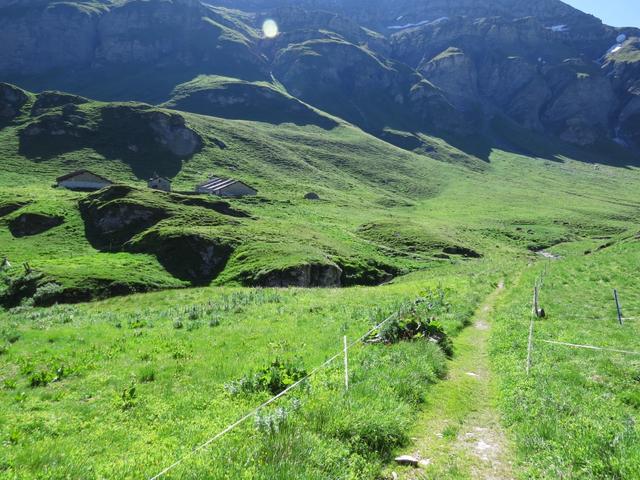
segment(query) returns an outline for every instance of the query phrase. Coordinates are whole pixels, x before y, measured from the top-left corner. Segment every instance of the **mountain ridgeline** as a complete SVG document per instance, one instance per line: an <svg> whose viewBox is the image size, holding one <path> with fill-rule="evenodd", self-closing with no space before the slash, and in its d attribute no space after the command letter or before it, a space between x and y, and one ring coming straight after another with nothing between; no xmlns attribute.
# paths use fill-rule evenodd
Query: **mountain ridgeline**
<svg viewBox="0 0 640 480"><path fill-rule="evenodd" d="M207 115L276 123L312 124L331 129L341 118L400 148L428 153L424 135L436 135L456 145L467 146L470 138L506 142L495 130L496 118L516 129L554 137L578 146L623 149L636 160L640 151L640 29L614 28L557 0L532 1L482 0L214 0L206 3L193 0L92 0L68 2L4 0L0 2L0 79L33 91L60 90L106 101L135 100ZM277 21L281 33L274 39L264 38L260 27L267 17Z"/></svg>

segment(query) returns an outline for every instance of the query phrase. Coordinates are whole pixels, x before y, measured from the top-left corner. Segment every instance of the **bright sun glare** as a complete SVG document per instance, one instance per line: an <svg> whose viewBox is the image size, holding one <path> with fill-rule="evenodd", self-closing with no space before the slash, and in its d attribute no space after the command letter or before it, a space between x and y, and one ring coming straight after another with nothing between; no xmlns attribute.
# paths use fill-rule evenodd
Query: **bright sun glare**
<svg viewBox="0 0 640 480"><path fill-rule="evenodd" d="M277 23L273 20L271 19L267 19L263 24L263 32L266 38L274 38L278 35L278 31L279 32Z"/></svg>

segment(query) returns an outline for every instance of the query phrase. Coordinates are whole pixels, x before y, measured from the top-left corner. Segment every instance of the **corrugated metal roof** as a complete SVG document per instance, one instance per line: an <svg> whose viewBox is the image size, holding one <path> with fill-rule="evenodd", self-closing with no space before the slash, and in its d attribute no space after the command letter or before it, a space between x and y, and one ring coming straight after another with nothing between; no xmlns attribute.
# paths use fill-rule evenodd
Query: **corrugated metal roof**
<svg viewBox="0 0 640 480"><path fill-rule="evenodd" d="M235 184L240 183L238 180L221 178L217 177L214 177L199 185L199 188L201 188L213 191L218 191Z"/></svg>
<svg viewBox="0 0 640 480"><path fill-rule="evenodd" d="M208 190L221 190L239 182L230 178L221 178L215 177L211 178L205 182L200 184L200 188L205 188Z"/></svg>

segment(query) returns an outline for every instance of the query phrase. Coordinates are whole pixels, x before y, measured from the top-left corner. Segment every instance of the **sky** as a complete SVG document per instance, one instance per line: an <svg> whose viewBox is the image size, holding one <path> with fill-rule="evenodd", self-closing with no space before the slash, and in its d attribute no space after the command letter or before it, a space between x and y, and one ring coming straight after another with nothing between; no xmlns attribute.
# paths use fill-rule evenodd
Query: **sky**
<svg viewBox="0 0 640 480"><path fill-rule="evenodd" d="M602 19L604 23L614 26L619 27L629 26L640 27L640 0L562 0L565 2L583 11L594 15Z"/></svg>

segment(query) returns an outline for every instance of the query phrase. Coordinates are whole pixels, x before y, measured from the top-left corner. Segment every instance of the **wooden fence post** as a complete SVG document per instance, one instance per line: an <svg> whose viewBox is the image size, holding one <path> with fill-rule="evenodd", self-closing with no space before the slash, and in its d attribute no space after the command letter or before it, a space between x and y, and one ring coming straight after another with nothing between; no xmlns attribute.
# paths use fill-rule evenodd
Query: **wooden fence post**
<svg viewBox="0 0 640 480"><path fill-rule="evenodd" d="M528 346L527 358L526 371L527 376L529 376L530 371L532 364L532 354L533 342L534 324L534 320L532 316L530 323L529 333Z"/></svg>
<svg viewBox="0 0 640 480"><path fill-rule="evenodd" d="M349 387L348 361L348 353L347 336L343 336L344 352L344 363L345 385L345 390L348 391Z"/></svg>
<svg viewBox="0 0 640 480"><path fill-rule="evenodd" d="M622 324L623 326L623 317L618 294L617 289L614 289L614 297L616 304L618 320L621 326Z"/></svg>

